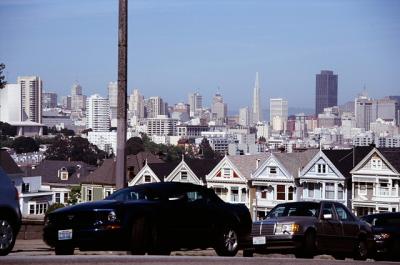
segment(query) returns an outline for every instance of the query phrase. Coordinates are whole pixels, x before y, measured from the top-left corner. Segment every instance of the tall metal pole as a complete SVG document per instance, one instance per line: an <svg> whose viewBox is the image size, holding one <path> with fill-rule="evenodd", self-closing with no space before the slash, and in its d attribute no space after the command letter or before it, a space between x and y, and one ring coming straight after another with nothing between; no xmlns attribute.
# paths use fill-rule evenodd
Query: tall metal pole
<svg viewBox="0 0 400 265"><path fill-rule="evenodd" d="M127 186L126 173L126 153L127 123L126 117L127 117L127 42L127 10L128 0L119 0L119 15L118 38L118 84L117 129L116 172L115 170L116 178L116 188L119 189Z"/></svg>

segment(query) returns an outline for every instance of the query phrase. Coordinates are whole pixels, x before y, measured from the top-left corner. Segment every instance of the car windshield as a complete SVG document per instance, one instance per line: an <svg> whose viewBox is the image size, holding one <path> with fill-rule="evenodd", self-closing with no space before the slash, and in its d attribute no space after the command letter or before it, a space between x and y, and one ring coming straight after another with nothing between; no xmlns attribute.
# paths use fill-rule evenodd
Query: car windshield
<svg viewBox="0 0 400 265"><path fill-rule="evenodd" d="M115 192L105 199L108 200L128 201L149 200L155 200L158 198L152 194L148 190L138 189L125 189Z"/></svg>
<svg viewBox="0 0 400 265"><path fill-rule="evenodd" d="M267 216L266 219L275 218L289 216L305 216L316 217L318 216L319 208L319 204L313 203L302 203L300 204L284 204L276 206Z"/></svg>

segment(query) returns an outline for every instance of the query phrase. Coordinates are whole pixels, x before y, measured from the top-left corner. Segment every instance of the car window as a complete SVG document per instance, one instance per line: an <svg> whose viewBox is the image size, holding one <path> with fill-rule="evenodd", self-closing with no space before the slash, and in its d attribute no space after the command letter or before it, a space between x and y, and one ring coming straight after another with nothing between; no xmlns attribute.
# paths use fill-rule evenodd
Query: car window
<svg viewBox="0 0 400 265"><path fill-rule="evenodd" d="M275 218L283 216L284 210L285 212L285 207L283 206L279 207L277 207L272 210L268 215L267 218Z"/></svg>
<svg viewBox="0 0 400 265"><path fill-rule="evenodd" d="M335 220L334 207L332 203L331 203L325 203L323 204L322 215L331 214L333 220L334 218Z"/></svg>
<svg viewBox="0 0 400 265"><path fill-rule="evenodd" d="M198 191L189 191L191 192L187 192L188 201L190 202L199 201L203 200L204 198L203 194L202 194Z"/></svg>
<svg viewBox="0 0 400 265"><path fill-rule="evenodd" d="M149 194L143 190L122 190L112 194L108 197L105 199L109 200L128 201L148 200L153 200L158 199L153 196L149 196Z"/></svg>
<svg viewBox="0 0 400 265"><path fill-rule="evenodd" d="M272 211L268 214L267 218L275 218L285 216L305 216L316 217L318 214L318 204L312 203L298 203L294 204L287 204L279 206L271 210Z"/></svg>
<svg viewBox="0 0 400 265"><path fill-rule="evenodd" d="M353 221L353 219L351 215L345 207L339 204L335 204L336 212L338 216L339 220L344 221Z"/></svg>

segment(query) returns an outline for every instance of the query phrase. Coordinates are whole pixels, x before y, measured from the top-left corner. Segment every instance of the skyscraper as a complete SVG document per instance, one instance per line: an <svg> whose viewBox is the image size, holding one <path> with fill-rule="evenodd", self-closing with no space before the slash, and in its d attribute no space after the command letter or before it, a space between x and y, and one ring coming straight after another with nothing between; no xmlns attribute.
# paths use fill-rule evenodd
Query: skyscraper
<svg viewBox="0 0 400 265"><path fill-rule="evenodd" d="M57 107L57 94L52 92L44 92L46 93L42 93L42 105L43 109L49 108L53 108Z"/></svg>
<svg viewBox="0 0 400 265"><path fill-rule="evenodd" d="M132 93L129 98L129 116L134 116L140 119L144 118L144 99L142 95L140 93L138 89L134 89Z"/></svg>
<svg viewBox="0 0 400 265"><path fill-rule="evenodd" d="M244 126L249 126L250 122L249 113L249 109L248 107L244 107L239 109L239 125Z"/></svg>
<svg viewBox="0 0 400 265"><path fill-rule="evenodd" d="M82 94L82 87L81 87L78 82L74 83L71 89L71 107L72 111L80 111L85 109L86 105L86 96Z"/></svg>
<svg viewBox="0 0 400 265"><path fill-rule="evenodd" d="M225 121L227 114L227 104L223 102L223 98L221 94L217 93L213 98L213 102L211 107L212 119L212 120L217 121L218 124L223 124Z"/></svg>
<svg viewBox="0 0 400 265"><path fill-rule="evenodd" d="M34 122L41 123L42 121L42 81L40 77L36 76L23 76L18 78L18 83L21 87L21 100L22 108L21 106L22 116L22 120L29 120Z"/></svg>
<svg viewBox="0 0 400 265"><path fill-rule="evenodd" d="M337 106L338 88L338 75L333 74L333 71L326 70L322 70L321 73L316 75L316 92L315 111L315 115L318 116L318 114L323 113L324 108L330 107Z"/></svg>
<svg viewBox="0 0 400 265"><path fill-rule="evenodd" d="M372 110L373 100L367 96L366 92L364 90L364 94L359 95L359 97L355 99L355 116L356 124L357 128L364 128L367 132L370 128L370 125L371 121L375 121L372 118Z"/></svg>
<svg viewBox="0 0 400 265"><path fill-rule="evenodd" d="M166 113L166 105L161 97L155 96L156 97L151 97L145 100L146 113L146 117L149 118L155 118L159 115L165 115Z"/></svg>
<svg viewBox="0 0 400 265"><path fill-rule="evenodd" d="M252 118L252 122L255 123L262 121L262 117L260 101L260 94L259 77L258 72L256 72L255 87L254 86L253 97L253 103Z"/></svg>
<svg viewBox="0 0 400 265"><path fill-rule="evenodd" d="M110 128L109 103L108 99L106 99L97 94L94 94L87 99L86 104L86 120L87 118L86 127L91 129L95 132L107 132Z"/></svg>
<svg viewBox="0 0 400 265"><path fill-rule="evenodd" d="M271 98L270 101L270 124L272 125L272 129L275 131L282 131L286 130L287 126L288 112L288 101L281 98Z"/></svg>
<svg viewBox="0 0 400 265"><path fill-rule="evenodd" d="M116 127L117 125L117 112L118 90L118 86L117 82L109 82L108 87L108 98L110 106L110 115L111 125L112 127Z"/></svg>
<svg viewBox="0 0 400 265"><path fill-rule="evenodd" d="M188 97L188 103L190 106L190 116L192 116L192 117L196 115L196 113L202 109L202 95L197 92L193 93L190 93Z"/></svg>

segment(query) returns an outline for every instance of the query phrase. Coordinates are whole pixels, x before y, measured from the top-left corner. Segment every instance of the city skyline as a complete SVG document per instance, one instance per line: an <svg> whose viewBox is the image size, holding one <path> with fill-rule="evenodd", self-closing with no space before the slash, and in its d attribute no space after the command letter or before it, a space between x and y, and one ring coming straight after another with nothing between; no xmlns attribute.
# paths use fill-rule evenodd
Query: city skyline
<svg viewBox="0 0 400 265"><path fill-rule="evenodd" d="M186 102L187 93L196 90L203 96L204 105L210 106L211 100L218 88L232 110L251 105L255 71L262 75L261 90L261 105L267 106L270 98L283 97L294 107L306 107L314 104L315 75L324 69L329 69L338 74L338 104L355 99L365 85L371 97L379 98L383 95L398 95L399 71L400 18L396 15L400 9L400 3L395 1L370 1L360 3L356 1L339 2L335 1L302 1L301 5L293 1L274 2L250 1L244 3L237 1L222 1L217 3L206 1L131 1L129 7L129 38L128 93L137 87L145 97L160 96L170 103ZM61 97L67 94L76 79L80 82L87 95L96 94L106 95L108 82L116 81L117 1L62 1L55 4L51 1L21 1L1 1L0 6L0 21L4 27L5 40L0 45L0 55L6 66L5 74L9 83L16 83L17 76L37 75L42 78L44 92L56 92Z"/></svg>

